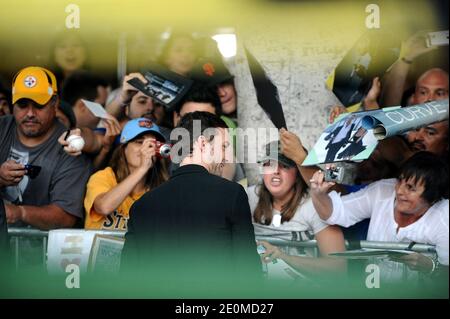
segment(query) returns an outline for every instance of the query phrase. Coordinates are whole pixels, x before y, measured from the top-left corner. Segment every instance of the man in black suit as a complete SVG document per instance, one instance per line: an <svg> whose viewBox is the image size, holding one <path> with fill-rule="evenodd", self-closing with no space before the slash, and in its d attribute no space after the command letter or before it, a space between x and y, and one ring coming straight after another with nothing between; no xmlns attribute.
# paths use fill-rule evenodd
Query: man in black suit
<svg viewBox="0 0 450 319"><path fill-rule="evenodd" d="M218 116L205 112L194 112L186 114L172 134L180 134L172 152L176 152L175 147L182 151L180 167L174 172L170 180L142 196L131 208L127 234L122 259L122 267L135 273L145 272L146 277L151 276L157 279L184 281L202 282L206 284L219 281L224 282L254 278L260 276L261 266L256 248L250 210L246 193L242 186L219 177L224 166L226 154L232 152L225 123Z"/></svg>

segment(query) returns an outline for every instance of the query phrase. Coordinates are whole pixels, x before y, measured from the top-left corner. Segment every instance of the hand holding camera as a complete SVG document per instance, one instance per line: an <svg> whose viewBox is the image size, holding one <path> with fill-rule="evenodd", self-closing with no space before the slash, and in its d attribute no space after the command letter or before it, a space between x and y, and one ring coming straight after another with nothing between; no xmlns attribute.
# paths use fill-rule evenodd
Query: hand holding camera
<svg viewBox="0 0 450 319"><path fill-rule="evenodd" d="M424 31L420 31L415 34L402 43L400 54L400 59L408 63L412 63L416 58L437 48L437 46L427 46L427 38L428 34Z"/></svg>
<svg viewBox="0 0 450 319"><path fill-rule="evenodd" d="M140 165L141 168L145 168L145 170L146 170L150 169L153 165L153 159L156 155L156 140L151 138L146 138L142 143L142 145L139 151L141 160Z"/></svg>
<svg viewBox="0 0 450 319"><path fill-rule="evenodd" d="M24 165L17 162L13 160L9 160L5 162L0 166L0 186L11 186L16 185L20 182L23 177L23 176L27 174L27 170Z"/></svg>
<svg viewBox="0 0 450 319"><path fill-rule="evenodd" d="M335 182L331 182L325 181L325 172L321 170L317 170L314 174L311 180L310 179L311 190L310 192L312 196L317 195L327 195L328 192L331 187L335 185ZM326 173L329 174L331 173Z"/></svg>
<svg viewBox="0 0 450 319"><path fill-rule="evenodd" d="M165 143L161 143L163 142L156 141L156 155L160 158L170 158L170 154L172 147L172 145Z"/></svg>
<svg viewBox="0 0 450 319"><path fill-rule="evenodd" d="M341 183L343 179L344 171L345 170L341 167L330 166L330 167L325 170L324 175L324 181L326 182Z"/></svg>

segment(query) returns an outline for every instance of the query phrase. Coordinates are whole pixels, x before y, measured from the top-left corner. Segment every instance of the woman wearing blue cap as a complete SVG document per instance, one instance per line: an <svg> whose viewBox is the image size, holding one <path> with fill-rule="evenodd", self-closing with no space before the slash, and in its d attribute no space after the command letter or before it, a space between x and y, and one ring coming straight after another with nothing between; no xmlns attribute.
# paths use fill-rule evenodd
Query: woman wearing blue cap
<svg viewBox="0 0 450 319"><path fill-rule="evenodd" d="M165 139L161 133L159 127L150 120L145 118L139 118L130 121L125 125L120 138L120 146L116 148L111 159L110 166L92 175L88 183L84 204L86 215L85 228L90 229L127 230L127 224L129 217L129 210L134 202L147 192L160 185L168 179L168 172L164 160L157 156L156 141L165 142Z"/></svg>

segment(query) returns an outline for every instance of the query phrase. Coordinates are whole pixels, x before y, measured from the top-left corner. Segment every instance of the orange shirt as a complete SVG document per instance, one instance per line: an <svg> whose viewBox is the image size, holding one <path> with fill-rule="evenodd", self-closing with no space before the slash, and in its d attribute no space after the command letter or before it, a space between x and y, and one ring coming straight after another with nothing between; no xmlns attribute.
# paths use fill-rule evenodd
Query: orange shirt
<svg viewBox="0 0 450 319"><path fill-rule="evenodd" d="M129 211L133 203L142 196L145 192L131 196L127 196L125 199L114 212L107 216L103 216L95 211L93 205L96 198L101 194L107 192L117 185L117 181L114 173L111 167L108 167L103 170L97 172L90 177L87 186L86 195L84 201L84 206L86 214L85 223L85 229L92 229L115 230L127 230L127 224L129 217Z"/></svg>

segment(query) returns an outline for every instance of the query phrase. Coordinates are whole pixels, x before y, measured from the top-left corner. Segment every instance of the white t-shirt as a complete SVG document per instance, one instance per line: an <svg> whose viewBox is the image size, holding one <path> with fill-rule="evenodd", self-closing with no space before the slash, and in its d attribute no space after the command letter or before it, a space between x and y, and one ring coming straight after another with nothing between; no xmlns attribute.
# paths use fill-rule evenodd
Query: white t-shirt
<svg viewBox="0 0 450 319"><path fill-rule="evenodd" d="M257 186L250 186L247 190L254 228L255 236L265 236L294 241L305 241L314 239L315 234L329 226L321 220L315 209L309 196L302 200L294 216L288 221L282 223L278 226L273 225L275 224L267 225L254 222L253 215L256 207L259 200L259 198L256 192L258 188ZM294 251L290 249L288 253L293 254L303 254L302 250L298 250ZM282 213L274 209L273 208L273 215ZM307 251L303 252L310 255Z"/></svg>
<svg viewBox="0 0 450 319"><path fill-rule="evenodd" d="M346 227L350 226L366 218L370 218L367 240L372 241L399 242L415 242L435 246L439 261L442 265L449 265L449 200L441 200L433 205L419 220L405 227L401 227L397 233L398 225L394 218L395 186L397 179L386 179L373 183L359 191L342 197L334 191L329 194L332 200L333 208L332 214L326 222L331 225L337 224ZM404 264L386 261L380 264L381 271L386 279L395 279L416 277L417 273L406 268Z"/></svg>

